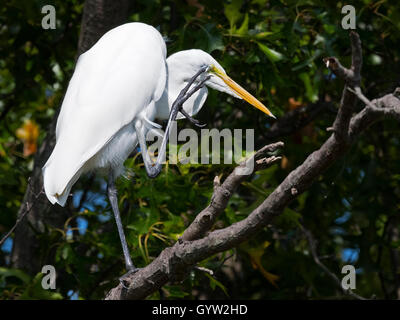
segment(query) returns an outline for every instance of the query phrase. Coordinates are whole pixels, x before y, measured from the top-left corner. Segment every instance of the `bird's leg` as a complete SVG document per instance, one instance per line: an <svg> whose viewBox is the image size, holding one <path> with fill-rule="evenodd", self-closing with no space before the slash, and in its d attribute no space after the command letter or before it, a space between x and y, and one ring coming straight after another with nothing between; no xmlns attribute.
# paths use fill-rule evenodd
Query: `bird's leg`
<svg viewBox="0 0 400 320"><path fill-rule="evenodd" d="M146 171L147 175L151 178L153 178L157 176L161 170L161 166L160 165L160 170L158 171L156 166L157 162L155 163L151 160L150 155L149 157L144 130L144 124L139 119L135 124L135 128L141 151L142 156ZM161 150L157 158L157 160L160 158ZM165 139L165 135L164 134L163 140Z"/></svg>
<svg viewBox="0 0 400 320"><path fill-rule="evenodd" d="M129 271L120 278L121 283L123 284L123 279L130 274L139 270L133 265L129 252L121 220L118 206L117 191L115 184L113 175L111 169L110 171L108 183L108 195L114 215L116 222L118 231L122 246L124 256L125 260L126 268Z"/></svg>
<svg viewBox="0 0 400 320"><path fill-rule="evenodd" d="M143 124L139 120L135 125L135 127L141 150L143 159L145 166L147 174L150 178L155 178L161 172L162 166L162 162L165 157L166 151L166 147L168 142L170 129L172 124L176 119L178 113L182 108L184 102L204 85L204 84L209 78L209 76L204 79L189 91L190 87L199 76L206 71L209 67L205 66L198 71L190 80L183 90L179 94L177 98L174 102L171 109L168 121L157 159L155 164L152 162L148 154L147 149L146 141L143 130ZM183 114L194 121L198 123L198 121L194 119L185 112Z"/></svg>

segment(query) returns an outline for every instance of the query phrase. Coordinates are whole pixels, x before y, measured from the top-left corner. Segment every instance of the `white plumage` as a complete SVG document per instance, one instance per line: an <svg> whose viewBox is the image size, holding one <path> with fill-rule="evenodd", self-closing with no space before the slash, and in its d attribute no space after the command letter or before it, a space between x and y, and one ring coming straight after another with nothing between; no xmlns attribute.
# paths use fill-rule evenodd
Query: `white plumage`
<svg viewBox="0 0 400 320"><path fill-rule="evenodd" d="M52 203L56 202L64 206L72 186L83 172L96 168L108 169L111 165L117 174L122 172L123 162L133 150L137 143L132 121L150 105L160 98L165 87L166 77L166 49L164 41L158 31L152 27L141 23L129 23L116 28L107 33L89 50L79 57L75 71L68 87L57 123L56 136L56 145L50 157L43 168L45 194ZM149 107L146 111L153 111Z"/></svg>
<svg viewBox="0 0 400 320"><path fill-rule="evenodd" d="M189 50L179 52L166 59L166 47L162 37L156 29L143 23L128 23L109 31L89 50L80 56L66 93L57 122L55 148L43 168L44 188L49 201L64 206L72 187L82 173L95 169L112 170L115 178L123 172L123 163L136 146L138 142L134 125L141 124L144 134L153 127L152 122L155 118L167 119L173 102L187 83L201 67L208 66L210 71L198 78L197 83L207 76L211 77L205 84L210 87L238 98L243 98L256 107L271 116L269 110L226 75L225 71L209 54L199 50ZM184 109L191 115L196 114L204 104L208 91L204 86L185 102Z"/></svg>

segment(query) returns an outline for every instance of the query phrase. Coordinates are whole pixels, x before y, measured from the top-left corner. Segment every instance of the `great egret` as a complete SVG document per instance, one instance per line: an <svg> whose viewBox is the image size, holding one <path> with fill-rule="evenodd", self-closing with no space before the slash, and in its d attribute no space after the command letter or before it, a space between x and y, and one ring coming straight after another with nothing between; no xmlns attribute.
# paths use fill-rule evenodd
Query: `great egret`
<svg viewBox="0 0 400 320"><path fill-rule="evenodd" d="M237 98L242 98L260 110L273 117L270 111L259 101L228 77L218 62L205 52L200 50L189 50L175 53L166 60L166 46L161 35L154 27L141 23L128 23L108 31L90 50L80 56L63 101L56 128L56 144L52 153L43 168L44 190L50 202L64 206L71 189L82 173L96 169L108 174L108 194L116 222L122 246L128 273L136 270L131 260L125 238L119 212L117 200L117 192L114 181L124 170L123 163L139 142L147 173L153 178L161 171L161 162L165 153L171 121L184 116L178 115L179 111L193 121L191 117L197 113L204 104L208 91L206 86L229 94ZM149 129L159 126L152 120L157 119L169 119L156 164L151 161L147 153L145 136Z"/></svg>

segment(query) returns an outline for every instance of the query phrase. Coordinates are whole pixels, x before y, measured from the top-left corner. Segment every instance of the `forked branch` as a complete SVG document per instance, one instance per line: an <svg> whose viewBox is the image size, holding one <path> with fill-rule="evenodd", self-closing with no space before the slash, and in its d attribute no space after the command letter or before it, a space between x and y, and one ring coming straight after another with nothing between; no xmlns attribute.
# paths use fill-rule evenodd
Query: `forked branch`
<svg viewBox="0 0 400 320"><path fill-rule="evenodd" d="M203 210L187 229L180 240L171 247L164 249L154 261L127 279L127 289L120 284L108 292L106 299L142 299L157 290L169 281L183 280L197 263L214 254L234 247L253 236L264 227L271 223L274 218L282 213L284 208L294 199L308 189L315 180L333 163L342 157L358 136L374 122L386 117L390 117L400 120L400 111L399 88L393 93L368 102L360 94L360 74L362 62L361 42L357 33L351 31L350 36L352 51L352 64L350 69L343 67L337 58L332 57L323 59L328 68L345 81L345 86L343 91L339 110L333 126L333 133L320 148L308 156L302 164L292 171L260 205L246 218L225 228L209 232L219 214L223 212L234 190L244 179L248 179L250 175L239 176L236 171L238 167L220 184L219 179L214 180L214 192L209 206ZM255 170L260 170L276 162L280 158L270 157L262 160L256 159ZM283 143L276 143L265 147L255 154L264 157L266 151L271 151L283 146ZM359 99L367 105L357 114L353 115L355 106Z"/></svg>

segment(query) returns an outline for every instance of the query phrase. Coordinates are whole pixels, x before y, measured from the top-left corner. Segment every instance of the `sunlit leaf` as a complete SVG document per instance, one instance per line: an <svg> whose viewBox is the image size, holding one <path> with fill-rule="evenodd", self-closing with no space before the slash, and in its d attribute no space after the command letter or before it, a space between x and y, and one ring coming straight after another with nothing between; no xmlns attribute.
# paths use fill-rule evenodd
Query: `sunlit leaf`
<svg viewBox="0 0 400 320"><path fill-rule="evenodd" d="M242 0L231 0L233 1L229 4L225 4L224 8L225 6L224 12L230 24L230 29L232 33L234 26L238 20L242 17L242 13L240 13L240 9L242 4Z"/></svg>
<svg viewBox="0 0 400 320"><path fill-rule="evenodd" d="M277 62L283 59L284 57L282 54L272 49L271 49L264 44L257 42L258 46L271 62Z"/></svg>

